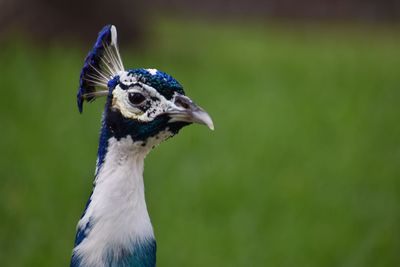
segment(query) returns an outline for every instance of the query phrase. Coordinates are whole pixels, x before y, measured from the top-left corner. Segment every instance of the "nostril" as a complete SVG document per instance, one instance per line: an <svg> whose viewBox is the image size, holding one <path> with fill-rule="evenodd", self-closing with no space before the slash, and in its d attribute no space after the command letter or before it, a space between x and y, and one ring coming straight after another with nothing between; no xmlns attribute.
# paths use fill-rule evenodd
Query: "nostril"
<svg viewBox="0 0 400 267"><path fill-rule="evenodd" d="M175 103L176 105L185 109L189 109L190 107L190 106L187 100L181 98L177 98L175 101Z"/></svg>

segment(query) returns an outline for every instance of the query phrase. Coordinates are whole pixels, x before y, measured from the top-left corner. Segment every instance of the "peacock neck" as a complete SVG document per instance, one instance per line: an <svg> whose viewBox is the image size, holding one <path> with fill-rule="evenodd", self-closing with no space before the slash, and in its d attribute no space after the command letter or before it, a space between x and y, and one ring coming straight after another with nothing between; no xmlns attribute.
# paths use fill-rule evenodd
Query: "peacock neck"
<svg viewBox="0 0 400 267"><path fill-rule="evenodd" d="M144 266L148 267L155 266L156 245L153 231L146 205L143 177L144 158L150 150L140 141L134 142L130 136L117 138L107 133L107 126L103 122L102 136L101 134L98 160L93 191L84 214L78 224L78 231L71 266Z"/></svg>

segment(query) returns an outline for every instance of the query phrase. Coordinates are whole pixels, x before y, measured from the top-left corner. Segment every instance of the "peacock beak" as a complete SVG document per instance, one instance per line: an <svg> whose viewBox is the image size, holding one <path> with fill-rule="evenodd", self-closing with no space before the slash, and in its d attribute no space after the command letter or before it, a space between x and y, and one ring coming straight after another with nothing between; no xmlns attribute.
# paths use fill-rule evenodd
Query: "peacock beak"
<svg viewBox="0 0 400 267"><path fill-rule="evenodd" d="M180 121L184 122L197 123L206 125L209 129L214 130L213 122L209 114L203 109L197 105L189 98L185 96L181 95L175 95L173 101L174 105L166 113L171 117L170 122L175 122Z"/></svg>

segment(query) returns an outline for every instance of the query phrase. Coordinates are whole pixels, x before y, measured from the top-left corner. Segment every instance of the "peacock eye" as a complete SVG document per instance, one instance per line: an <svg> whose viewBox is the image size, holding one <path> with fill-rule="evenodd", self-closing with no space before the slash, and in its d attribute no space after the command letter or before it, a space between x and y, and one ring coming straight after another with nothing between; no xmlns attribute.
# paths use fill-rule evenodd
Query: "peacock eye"
<svg viewBox="0 0 400 267"><path fill-rule="evenodd" d="M136 105L138 105L145 101L146 97L142 94L137 92L132 92L128 94L129 101L133 104Z"/></svg>

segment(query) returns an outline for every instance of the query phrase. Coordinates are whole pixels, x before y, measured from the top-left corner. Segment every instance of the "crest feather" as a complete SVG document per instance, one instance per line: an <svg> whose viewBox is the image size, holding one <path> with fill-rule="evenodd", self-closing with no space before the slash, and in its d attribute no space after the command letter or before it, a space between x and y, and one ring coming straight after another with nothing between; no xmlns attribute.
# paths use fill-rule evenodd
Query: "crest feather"
<svg viewBox="0 0 400 267"><path fill-rule="evenodd" d="M107 25L99 32L97 40L94 46L87 56L84 62L84 65L81 72L80 77L79 87L77 95L77 102L79 111L82 112L83 108L83 101L93 101L98 97L108 95L108 82L114 78L120 72L124 70L124 67L119 52L117 41L117 33L115 25Z"/></svg>

